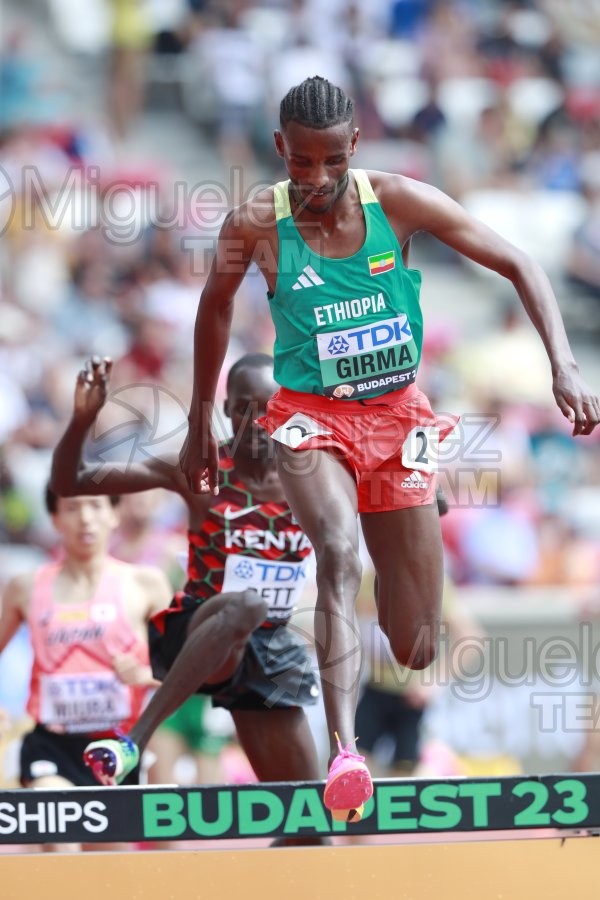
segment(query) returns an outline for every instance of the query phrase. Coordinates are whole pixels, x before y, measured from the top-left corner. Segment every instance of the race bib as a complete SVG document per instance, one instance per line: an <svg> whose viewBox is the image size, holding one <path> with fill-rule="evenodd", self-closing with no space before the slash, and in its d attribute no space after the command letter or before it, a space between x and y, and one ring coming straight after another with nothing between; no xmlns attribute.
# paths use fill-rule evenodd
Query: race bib
<svg viewBox="0 0 600 900"><path fill-rule="evenodd" d="M226 561L222 592L230 591L255 590L269 606L268 618L274 620L287 620L298 603L307 580L307 561L295 562L283 562L245 556L240 554L229 554Z"/></svg>
<svg viewBox="0 0 600 900"><path fill-rule="evenodd" d="M438 472L439 454L439 445L440 429L436 426L416 426L407 434L402 447L402 463L405 468L428 472Z"/></svg>
<svg viewBox="0 0 600 900"><path fill-rule="evenodd" d="M40 690L40 716L42 724L60 726L70 733L108 730L131 717L131 700L129 688L121 682L114 673L82 673L62 674L42 675Z"/></svg>
<svg viewBox="0 0 600 900"><path fill-rule="evenodd" d="M314 437L332 435L332 432L304 413L296 412L281 426L273 431L271 438L295 450L304 443Z"/></svg>
<svg viewBox="0 0 600 900"><path fill-rule="evenodd" d="M367 326L358 326L343 331L320 334L316 336L321 373L325 395L334 397L359 399L370 395L404 387L415 380L418 362L418 352L407 315L386 319Z"/></svg>

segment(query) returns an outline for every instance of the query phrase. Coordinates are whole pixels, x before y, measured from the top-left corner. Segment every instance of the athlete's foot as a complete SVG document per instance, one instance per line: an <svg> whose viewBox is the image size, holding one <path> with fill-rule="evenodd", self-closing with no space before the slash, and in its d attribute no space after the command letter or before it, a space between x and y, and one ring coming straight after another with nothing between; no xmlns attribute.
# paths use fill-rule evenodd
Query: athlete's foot
<svg viewBox="0 0 600 900"><path fill-rule="evenodd" d="M330 765L324 796L324 804L331 812L333 820L351 823L360 821L364 811L364 804L371 796L373 792L373 785L370 773L364 762L364 757L350 750L349 746L343 748L336 732L339 752Z"/></svg>
<svg viewBox="0 0 600 900"><path fill-rule="evenodd" d="M83 753L83 759L85 763L92 771L97 781L103 785L112 786L119 784L139 763L140 755L139 748L130 738L123 736L121 737L102 739L88 744Z"/></svg>

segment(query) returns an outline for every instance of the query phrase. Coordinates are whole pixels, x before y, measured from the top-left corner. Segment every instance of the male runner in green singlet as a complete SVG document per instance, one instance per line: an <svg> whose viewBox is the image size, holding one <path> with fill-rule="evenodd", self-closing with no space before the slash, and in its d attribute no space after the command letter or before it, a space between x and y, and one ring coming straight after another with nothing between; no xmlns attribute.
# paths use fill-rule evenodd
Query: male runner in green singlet
<svg viewBox="0 0 600 900"><path fill-rule="evenodd" d="M210 429L214 396L229 337L234 295L251 261L256 263L265 277L275 329L275 377L281 388L268 406L263 423L276 442L280 477L290 506L316 549L318 592L315 633L332 751L324 801L338 818L357 818L373 789L369 773L354 745L354 725L361 650L354 618L354 603L360 581L357 512L377 575L376 586L379 622L399 663L416 669L429 665L436 653L442 589L442 545L434 492L436 446L446 436L415 383L422 343L422 320L419 303L420 273L406 267L411 235L424 230L463 255L509 279L544 343L552 369L552 389L559 408L573 424L573 435L590 434L600 419L600 402L580 377L550 283L539 265L432 186L398 175L349 169L358 141L351 99L325 79L314 77L291 89L280 104L280 130L275 133L275 149L284 162L290 179L263 191L230 213L222 226L216 254L200 303L194 339L195 371L189 433L181 454L181 465L192 491L217 493L217 445Z"/></svg>

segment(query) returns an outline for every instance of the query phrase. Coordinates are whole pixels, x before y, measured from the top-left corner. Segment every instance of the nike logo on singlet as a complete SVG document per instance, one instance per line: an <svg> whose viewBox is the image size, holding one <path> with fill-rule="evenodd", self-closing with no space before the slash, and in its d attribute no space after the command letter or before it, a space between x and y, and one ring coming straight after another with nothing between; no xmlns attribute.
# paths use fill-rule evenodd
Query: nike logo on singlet
<svg viewBox="0 0 600 900"><path fill-rule="evenodd" d="M230 521L249 514L254 511L260 508L260 504L258 504L235 511L232 510L231 506L228 505L225 509L223 515L226 521Z"/></svg>

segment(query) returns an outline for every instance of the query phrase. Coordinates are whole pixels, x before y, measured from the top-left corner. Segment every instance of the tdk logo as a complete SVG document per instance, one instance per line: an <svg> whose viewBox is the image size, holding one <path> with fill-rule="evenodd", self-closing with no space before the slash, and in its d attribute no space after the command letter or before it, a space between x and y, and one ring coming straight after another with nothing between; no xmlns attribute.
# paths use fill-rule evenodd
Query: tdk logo
<svg viewBox="0 0 600 900"><path fill-rule="evenodd" d="M350 347L347 341L340 335L335 335L331 340L327 348L329 352L332 356L339 355L347 353Z"/></svg>
<svg viewBox="0 0 600 900"><path fill-rule="evenodd" d="M322 334L317 336L319 351L319 358L324 359L366 352L387 346L408 343L412 338L412 331L406 314L395 318L384 320L375 324L338 333L332 337L331 334Z"/></svg>
<svg viewBox="0 0 600 900"><path fill-rule="evenodd" d="M240 578L247 580L251 579L254 573L254 568L252 564L248 561L241 561L234 570L234 574Z"/></svg>

